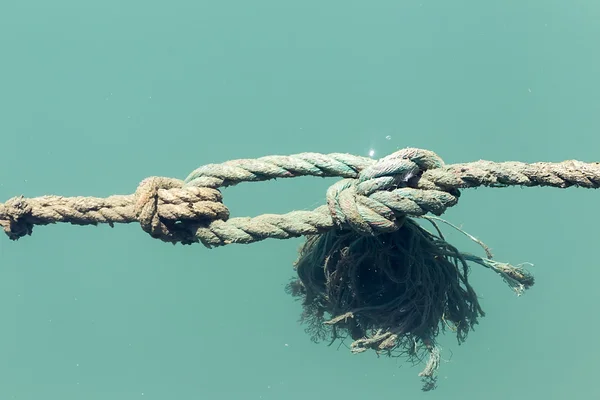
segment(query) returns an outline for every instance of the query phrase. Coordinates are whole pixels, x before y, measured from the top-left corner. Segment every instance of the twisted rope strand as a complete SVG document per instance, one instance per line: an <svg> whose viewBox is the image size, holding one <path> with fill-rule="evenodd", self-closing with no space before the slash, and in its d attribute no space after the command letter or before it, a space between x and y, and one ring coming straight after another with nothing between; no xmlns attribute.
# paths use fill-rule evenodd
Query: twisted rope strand
<svg viewBox="0 0 600 400"><path fill-rule="evenodd" d="M425 172L417 187L421 189L437 188L441 190L448 189L454 189L473 188L482 186L493 187L521 186L528 187L539 186L561 188L568 188L573 186L592 189L598 189L600 185L600 162L587 163L575 160L568 160L556 163L540 162L529 164L521 162L495 162L480 160L475 162L449 165L438 169L431 169Z"/></svg>
<svg viewBox="0 0 600 400"><path fill-rule="evenodd" d="M596 189L600 187L600 162L586 163L574 159L556 163L540 162L529 164L521 162L496 162L481 160L474 162L450 165L427 169L416 188L429 189L436 187L443 189L454 189L473 188L481 186L497 187L514 186L546 186L560 188L567 188L573 186ZM254 159L238 159L219 164L208 164L195 170L185 179L186 185L216 188L236 185L243 182L254 182L275 179L307 176L326 177L357 178L361 171L375 164L379 160L348 154L335 153L329 154L301 153L288 156L271 156Z"/></svg>
<svg viewBox="0 0 600 400"><path fill-rule="evenodd" d="M442 160L433 152L410 148L401 150L379 160L339 153L325 154L313 153L234 160L219 164L209 164L195 170L184 180L155 177L145 179L134 194L110 196L106 198L46 196L30 199L16 197L0 205L0 223L9 237L14 240L32 233L33 226L62 222L80 225L88 225L138 222L151 236L167 242L186 244L200 242L209 247L235 243L250 243L270 238L284 239L320 233L336 228L350 228L361 234L372 235L397 229L397 218L404 216L421 216L429 213L440 215L458 202L459 189L476 187L543 186L566 188L573 186L596 189L600 187L600 163L586 163L574 160L552 163L541 162L535 163L479 161L445 166ZM331 186L327 193L327 205L312 211L296 211L281 215L267 214L252 218L229 218L229 211L223 204L219 188L241 183L300 176L338 177L345 178Z"/></svg>
<svg viewBox="0 0 600 400"><path fill-rule="evenodd" d="M228 161L220 164L208 164L195 170L185 179L186 185L216 188L232 186L244 182L253 182L264 181L279 178L289 178L305 176L328 177L356 178L360 171L374 164L375 160L369 158L340 153L325 154L313 153L300 153L295 155L285 156L268 156L255 159L241 159Z"/></svg>

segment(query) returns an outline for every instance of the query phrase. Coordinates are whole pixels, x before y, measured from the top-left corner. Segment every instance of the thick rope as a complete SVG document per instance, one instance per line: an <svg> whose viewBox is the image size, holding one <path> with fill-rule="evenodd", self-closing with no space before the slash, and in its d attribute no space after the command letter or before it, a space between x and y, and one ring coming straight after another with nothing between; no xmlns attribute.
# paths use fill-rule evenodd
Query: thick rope
<svg viewBox="0 0 600 400"><path fill-rule="evenodd" d="M111 196L107 198L46 196L31 199L15 197L0 205L0 222L9 238L14 240L32 233L33 226L64 222L79 225L89 225L139 222L144 230L152 236L167 242L188 244L200 242L209 248L233 243L250 243L270 238L284 239L319 233L336 228L349 228L367 236L397 230L397 221L404 216L441 215L458 201L459 189L483 186L496 187L517 186L547 186L561 188L576 186L595 189L600 187L600 163L585 163L573 160L556 163L533 163L480 161L446 166L435 153L425 150L407 148L378 160L346 154L303 153L289 156L273 156L206 165L193 171L185 181L167 178L153 177L144 180L133 195ZM296 211L282 215L266 214L252 218L229 218L229 211L223 204L219 188L241 183L300 176L338 177L345 178L330 187L327 193L327 205L312 211Z"/></svg>
<svg viewBox="0 0 600 400"><path fill-rule="evenodd" d="M573 186L596 189L600 187L600 162L586 163L575 160L569 160L558 163L539 162L530 164L519 162L496 162L481 160L475 162L443 166L427 169L415 188L424 189L460 189L484 186L495 187L520 186L546 186L560 188L567 188ZM186 179L187 185L217 188L231 186L244 182L263 181L280 178L289 178L305 176L357 178L359 173L368 167L387 159L393 160L395 155L410 149L405 149L379 160L347 154L335 153L325 155L317 153L304 153L288 156L269 156L256 159L246 159L234 160L219 164L208 164L193 171Z"/></svg>

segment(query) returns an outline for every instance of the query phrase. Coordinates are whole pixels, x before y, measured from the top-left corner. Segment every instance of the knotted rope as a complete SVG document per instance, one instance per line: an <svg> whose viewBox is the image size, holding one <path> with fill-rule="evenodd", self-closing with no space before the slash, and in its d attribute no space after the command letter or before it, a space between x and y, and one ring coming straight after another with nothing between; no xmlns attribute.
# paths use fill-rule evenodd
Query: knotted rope
<svg viewBox="0 0 600 400"><path fill-rule="evenodd" d="M461 189L478 187L535 186L599 188L600 184L600 164L571 161L556 163L535 163L475 161L471 163L447 165L432 151L406 148L379 160L339 153L329 154L305 153L288 156L273 156L206 165L195 170L184 180L154 177L143 180L134 194L103 198L47 196L33 198L15 197L0 205L0 223L11 240L32 234L33 226L64 222L79 225L89 225L139 222L144 231L165 242L189 244L200 242L209 248L234 243L250 243L270 238L283 239L308 236L295 265L297 276L287 286L288 293L302 300L303 311L301 319L314 341L352 338L351 351L358 353L368 350L419 359L426 352L430 359L421 374L425 391L436 387L436 372L440 362L440 352L435 340L440 330L451 329L462 343L484 313L468 280L469 262L494 270L518 295L534 284L533 277L521 267L493 260L486 246L473 237L458 229L485 248L486 258L461 252L445 240L436 223L447 208L458 203ZM255 217L231 218L218 189L242 183L302 176L335 177L343 178L326 192L326 204L312 211L293 211L284 215L266 214ZM410 218L420 217L433 223L437 233L431 233Z"/></svg>
<svg viewBox="0 0 600 400"><path fill-rule="evenodd" d="M209 164L196 169L183 181L168 178L154 177L145 179L133 195L116 195L105 198L48 196L33 198L15 197L0 205L0 224L10 239L15 240L32 233L34 226L65 222L77 225L89 225L139 222L144 230L154 237L167 242L188 244L198 242L210 247L236 243L246 244L270 238L285 239L322 233L334 228L351 228L362 234L370 235L396 230L398 216L442 215L447 208L457 203L460 189L477 187L535 186L599 188L600 184L600 163L585 163L577 161L566 161L559 163L533 163L480 161L446 166L435 153L424 150L407 148L378 160L346 154L303 153L289 156L276 156L228 161L222 164ZM218 189L241 183L302 176L335 177L346 178L330 187L327 193L327 205L311 211L294 211L283 215L267 214L255 217L230 218Z"/></svg>

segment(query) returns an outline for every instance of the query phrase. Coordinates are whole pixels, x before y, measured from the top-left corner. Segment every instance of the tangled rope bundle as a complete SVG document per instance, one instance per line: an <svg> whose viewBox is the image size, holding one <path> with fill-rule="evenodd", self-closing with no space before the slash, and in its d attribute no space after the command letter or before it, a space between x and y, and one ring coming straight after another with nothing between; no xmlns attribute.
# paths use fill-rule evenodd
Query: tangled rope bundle
<svg viewBox="0 0 600 400"><path fill-rule="evenodd" d="M468 234L471 239L483 246L487 256L481 257L459 251L445 240L437 224L445 210L458 202L461 189L478 187L537 186L598 188L600 184L600 163L585 163L573 160L556 163L533 163L480 161L446 166L434 152L407 147L379 160L345 154L304 153L288 156L272 156L206 165L195 170L184 180L156 177L144 179L133 195L118 195L105 198L46 196L28 199L21 196L0 204L0 224L12 241L33 233L33 226L64 222L79 225L90 225L138 222L151 237L175 244L201 243L209 248L235 243L247 244L270 238L283 239L308 236L295 265L297 276L287 286L288 293L302 300L303 312L301 317L314 341L352 338L351 350L356 353L370 350L391 355L404 355L411 359L429 358L422 373L423 391L435 388L440 355L435 339L442 330L451 329L462 342L484 313L468 280L469 264L475 263L493 270L519 295L534 284L533 277L522 268L493 260L486 246ZM341 177L327 192L327 204L312 211L294 211L283 215L267 214L251 218L231 218L219 189L241 183L300 176ZM434 232L430 232L416 222L416 217L433 223Z"/></svg>

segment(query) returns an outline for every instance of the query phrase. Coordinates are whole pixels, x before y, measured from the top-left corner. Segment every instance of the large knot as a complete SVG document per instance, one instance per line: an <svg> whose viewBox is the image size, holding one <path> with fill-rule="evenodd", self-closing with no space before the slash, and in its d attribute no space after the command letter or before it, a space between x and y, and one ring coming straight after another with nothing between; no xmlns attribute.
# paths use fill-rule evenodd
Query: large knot
<svg viewBox="0 0 600 400"><path fill-rule="evenodd" d="M428 190L416 189L416 183L425 170L444 167L443 160L432 151L413 148L405 148L385 157L361 171L356 179L344 179L331 186L327 193L327 204L335 224L340 228L348 227L359 234L372 236L380 233L396 231L404 216L419 216L429 213L440 215L449 207L457 203L459 193L456 191L451 193L439 190Z"/></svg>
<svg viewBox="0 0 600 400"><path fill-rule="evenodd" d="M188 244L197 242L194 231L199 227L206 226L215 220L227 220L229 216L229 211L222 202L222 196L219 190L205 187L185 186L183 181L176 179L157 177L151 177L142 181L135 192L135 214L143 229L153 237L158 238L166 242Z"/></svg>

